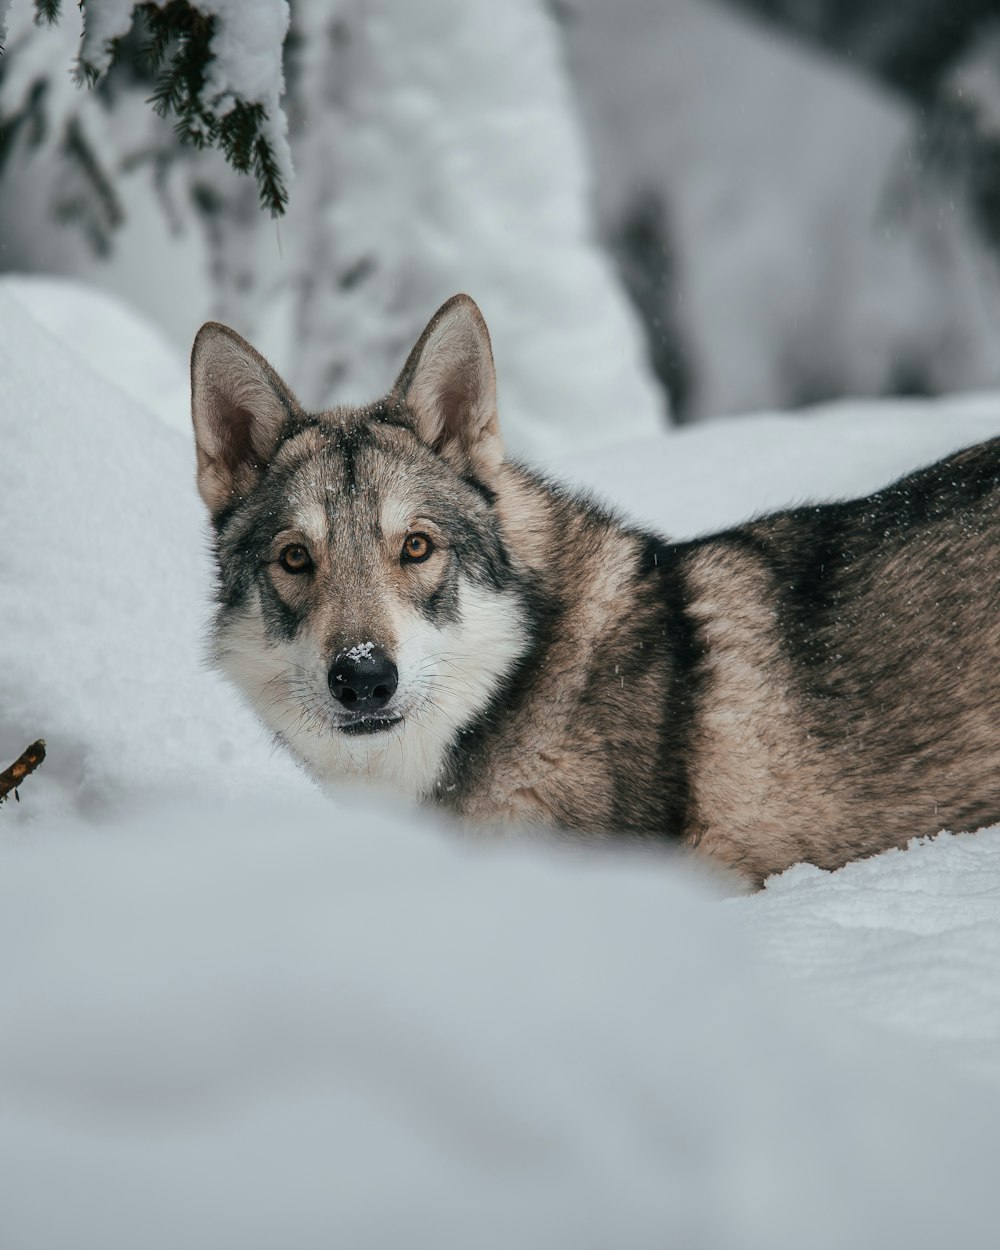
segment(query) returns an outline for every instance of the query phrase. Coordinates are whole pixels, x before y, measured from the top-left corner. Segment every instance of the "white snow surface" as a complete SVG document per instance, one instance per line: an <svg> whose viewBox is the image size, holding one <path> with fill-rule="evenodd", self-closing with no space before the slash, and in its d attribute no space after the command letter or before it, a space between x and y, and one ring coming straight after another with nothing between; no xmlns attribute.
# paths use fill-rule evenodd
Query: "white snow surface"
<svg viewBox="0 0 1000 1250"><path fill-rule="evenodd" d="M185 364L172 344L158 327L136 315L122 300L96 287L69 279L35 274L3 276L3 291L23 306L25 312L60 341L66 350L137 403L151 411L176 430L186 433L191 431L189 379Z"/></svg>
<svg viewBox="0 0 1000 1250"><path fill-rule="evenodd" d="M931 839L830 874L800 865L754 896L720 899L718 887L667 854L570 851L529 840L469 841L441 821L354 792L327 799L264 740L246 709L200 663L211 578L190 440L67 347L72 332L27 313L21 291L0 282L0 437L6 452L0 510L0 756L5 763L41 733L50 757L0 813L0 1239L4 1250L304 1247L787 1248L994 1246L1000 1207L993 1174L1000 1096L1000 830ZM863 492L954 447L1000 432L1000 400L984 396L953 403L843 406L807 418L747 417L565 463L566 473L626 502L635 516L685 534L798 499ZM137 322L127 336L136 372L148 331Z"/></svg>

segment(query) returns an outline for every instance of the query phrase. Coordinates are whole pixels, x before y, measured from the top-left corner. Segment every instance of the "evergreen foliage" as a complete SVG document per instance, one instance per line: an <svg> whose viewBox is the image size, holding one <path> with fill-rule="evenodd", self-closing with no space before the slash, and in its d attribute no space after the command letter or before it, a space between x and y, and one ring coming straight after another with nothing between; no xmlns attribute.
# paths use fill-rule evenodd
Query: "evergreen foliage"
<svg viewBox="0 0 1000 1250"><path fill-rule="evenodd" d="M50 24L54 23L59 18L61 6L61 0L35 0L36 16L36 20L40 22L44 21Z"/></svg>
<svg viewBox="0 0 1000 1250"><path fill-rule="evenodd" d="M268 112L260 101L235 100L228 94L215 101L205 98L205 84L213 58L212 41L216 31L216 18L186 0L169 0L165 3L138 3L133 14L133 29L141 37L115 39L110 48L110 64L104 69L81 58L75 69L79 84L97 87L112 69L128 59L130 72L141 81L149 81L152 91L147 100L159 117L176 116L175 131L180 142L198 148L217 147L235 170L254 176L262 205L275 217L284 213L288 197L281 168L266 131ZM87 153L85 140L78 127L75 135L66 135L65 153L92 172L99 171L99 164ZM53 24L61 17L61 0L35 0L35 21L40 24ZM29 118L23 115L1 119L0 149L7 148ZM44 90L35 98L32 109L36 126L45 125L38 115L44 104ZM113 190L106 186L101 188L102 198L113 198ZM87 0L79 0L85 25ZM113 225L115 214L111 212L108 225Z"/></svg>
<svg viewBox="0 0 1000 1250"><path fill-rule="evenodd" d="M238 101L223 115L206 105L202 97L207 68L212 58L211 43L215 28L215 17L207 16L185 0L172 0L164 6L148 3L140 6L149 34L141 55L157 77L150 103L159 116L177 115L176 132L181 141L197 147L218 146L236 171L254 174L262 204L274 217L283 214L288 198L275 155L263 130L268 117L264 106L257 102Z"/></svg>

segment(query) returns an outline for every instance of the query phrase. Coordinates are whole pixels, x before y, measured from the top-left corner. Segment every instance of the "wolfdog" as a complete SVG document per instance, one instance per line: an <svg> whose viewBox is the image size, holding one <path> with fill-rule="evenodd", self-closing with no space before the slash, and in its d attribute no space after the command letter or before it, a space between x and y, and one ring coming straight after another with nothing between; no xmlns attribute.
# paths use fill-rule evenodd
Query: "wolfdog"
<svg viewBox="0 0 1000 1250"><path fill-rule="evenodd" d="M197 335L191 363L199 490L213 521L219 585L213 657L274 733L320 781L368 778L481 826L513 821L591 835L628 834L695 847L757 882L801 859L828 868L943 829L967 830L1000 820L1000 439L966 450L862 500L791 509L692 541L667 542L505 457L496 413L494 364L486 324L472 299L459 294L433 316L387 396L365 407L307 413L266 361L229 327L208 322Z"/></svg>

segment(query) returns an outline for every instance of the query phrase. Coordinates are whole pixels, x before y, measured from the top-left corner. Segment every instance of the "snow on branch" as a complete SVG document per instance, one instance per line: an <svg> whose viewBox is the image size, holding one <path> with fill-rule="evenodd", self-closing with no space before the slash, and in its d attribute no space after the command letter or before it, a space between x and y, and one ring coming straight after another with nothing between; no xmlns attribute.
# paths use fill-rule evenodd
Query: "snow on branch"
<svg viewBox="0 0 1000 1250"><path fill-rule="evenodd" d="M149 103L160 116L175 115L178 139L196 147L219 147L234 169L255 176L262 204L276 217L284 212L292 170L286 118L280 103L284 89L282 50L289 23L289 0L169 0L165 3L137 3L133 0L80 0L83 28L77 67L77 80L94 86L119 59L132 54L157 75ZM60 0L35 0L36 21L52 23L60 17ZM139 15L145 38L141 48L126 48L126 39Z"/></svg>

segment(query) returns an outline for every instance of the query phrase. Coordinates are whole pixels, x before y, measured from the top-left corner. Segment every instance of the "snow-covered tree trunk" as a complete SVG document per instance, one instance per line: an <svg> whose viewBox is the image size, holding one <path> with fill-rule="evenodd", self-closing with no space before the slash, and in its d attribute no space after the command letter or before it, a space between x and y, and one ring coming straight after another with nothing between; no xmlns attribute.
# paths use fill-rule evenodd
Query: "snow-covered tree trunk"
<svg viewBox="0 0 1000 1250"><path fill-rule="evenodd" d="M292 146L298 177L289 211L277 230L250 212L246 196L230 198L219 231L220 314L272 349L309 404L364 400L386 389L427 317L447 296L464 289L480 302L490 327L498 361L503 425L512 448L536 456L654 431L662 425L664 402L644 364L636 323L591 230L585 161L552 23L536 0L513 0L501 8L486 0L339 0L300 0L294 6L290 61Z"/></svg>
<svg viewBox="0 0 1000 1250"><path fill-rule="evenodd" d="M196 312L229 320L270 354L310 405L366 399L386 389L427 317L451 294L464 289L480 302L494 337L505 431L513 451L538 457L656 431L663 423L665 401L645 364L638 325L591 227L587 168L561 60L558 32L540 0L420 0L294 0L284 70L281 55L287 0L195 0L183 6L212 19L211 40L197 22L194 36L207 60L196 102L224 120L231 101L265 101L274 148L281 149L288 117L291 152L281 160L298 171L287 215L276 223L259 210L254 182L236 178L218 151L189 149L181 162L169 130L142 105L150 84L115 77L113 50L131 20L130 0L87 0L84 42L71 11L52 30L34 27L30 2L19 0L0 82L0 116L43 110L39 155L64 156L65 134L76 135L88 159L76 176L82 187L63 214L89 223L92 240L110 251L121 235L122 194L146 164L156 169L165 220L127 223L143 234L141 255L159 254L156 232L195 230L207 241L213 301ZM103 80L98 93L79 89L63 70L77 57ZM193 122L180 111L184 133L197 139L197 108ZM65 201L65 170L48 193Z"/></svg>

